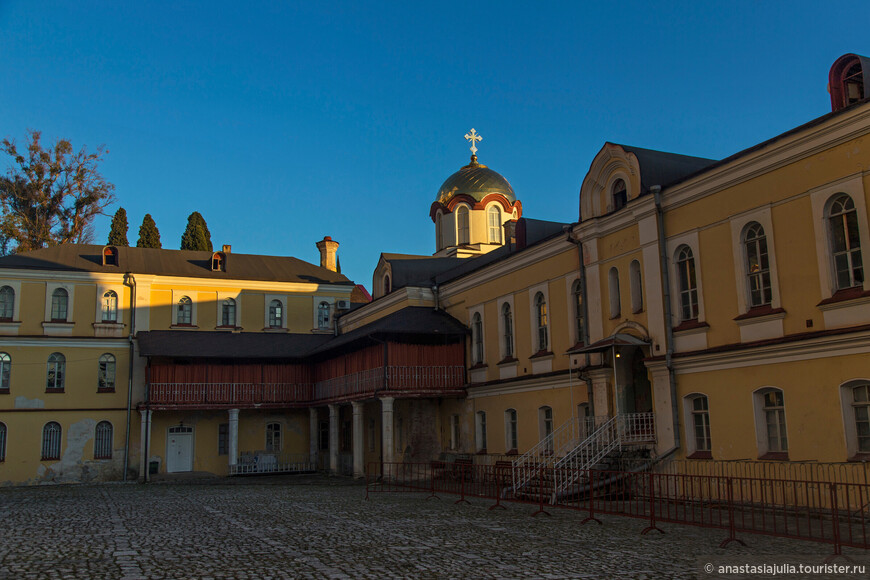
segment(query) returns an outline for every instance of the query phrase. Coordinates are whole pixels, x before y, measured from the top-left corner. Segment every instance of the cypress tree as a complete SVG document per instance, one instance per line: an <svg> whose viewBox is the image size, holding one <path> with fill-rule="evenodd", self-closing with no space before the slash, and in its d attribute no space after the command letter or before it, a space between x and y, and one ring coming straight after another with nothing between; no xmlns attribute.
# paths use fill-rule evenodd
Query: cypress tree
<svg viewBox="0 0 870 580"><path fill-rule="evenodd" d="M139 232L139 238L137 242L137 247L146 248L162 248L160 239L160 235L155 222L150 214L146 214L140 227Z"/></svg>
<svg viewBox="0 0 870 580"><path fill-rule="evenodd" d="M127 235L129 227L126 212L124 208L120 207L112 219L111 228L108 238L108 245L119 246L129 246Z"/></svg>
<svg viewBox="0 0 870 580"><path fill-rule="evenodd" d="M181 239L181 250L212 251L213 249L210 234L205 221L199 212L193 212L188 218L188 223Z"/></svg>

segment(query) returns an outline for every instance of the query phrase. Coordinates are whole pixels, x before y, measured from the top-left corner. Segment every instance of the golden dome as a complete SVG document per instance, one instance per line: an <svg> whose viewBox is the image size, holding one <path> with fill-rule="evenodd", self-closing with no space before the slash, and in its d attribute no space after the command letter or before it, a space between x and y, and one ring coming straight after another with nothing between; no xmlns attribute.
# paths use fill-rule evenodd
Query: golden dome
<svg viewBox="0 0 870 580"><path fill-rule="evenodd" d="M489 194L501 194L512 204L516 201L516 197L510 184L503 176L484 165L478 163L476 155L472 155L471 162L452 175L442 184L437 195L436 202L446 206L455 196L466 195L478 202L482 201Z"/></svg>

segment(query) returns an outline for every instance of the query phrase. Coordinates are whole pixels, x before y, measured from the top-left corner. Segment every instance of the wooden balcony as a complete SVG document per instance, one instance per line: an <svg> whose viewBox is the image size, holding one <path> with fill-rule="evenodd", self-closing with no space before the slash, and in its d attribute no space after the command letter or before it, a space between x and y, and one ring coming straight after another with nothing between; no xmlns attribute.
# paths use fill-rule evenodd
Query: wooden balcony
<svg viewBox="0 0 870 580"><path fill-rule="evenodd" d="M367 399L376 396L420 397L446 395L458 395L464 393L465 369L461 366L388 366L375 368L314 383L154 383L149 384L147 407L154 409L205 409L305 407L324 403Z"/></svg>

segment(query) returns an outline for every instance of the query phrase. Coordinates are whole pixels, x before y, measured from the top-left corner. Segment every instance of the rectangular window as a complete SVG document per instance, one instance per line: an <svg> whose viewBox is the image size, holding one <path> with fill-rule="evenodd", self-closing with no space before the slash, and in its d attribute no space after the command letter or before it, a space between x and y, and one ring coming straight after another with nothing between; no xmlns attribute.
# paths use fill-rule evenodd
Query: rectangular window
<svg viewBox="0 0 870 580"><path fill-rule="evenodd" d="M218 426L218 455L228 455L229 451L229 423L223 423Z"/></svg>
<svg viewBox="0 0 870 580"><path fill-rule="evenodd" d="M458 450L460 446L460 424L459 415L455 414L451 415L451 419L450 423L451 427L450 434L450 449L454 450Z"/></svg>
<svg viewBox="0 0 870 580"><path fill-rule="evenodd" d="M341 426L341 443L340 447L341 451L348 452L352 450L352 421L342 421Z"/></svg>
<svg viewBox="0 0 870 580"><path fill-rule="evenodd" d="M764 413L767 431L768 446L770 452L784 452L788 451L788 445L785 420L784 415L784 400L782 391L770 391L764 394Z"/></svg>
<svg viewBox="0 0 870 580"><path fill-rule="evenodd" d="M695 441L695 450L707 452L711 451L711 443L708 401L707 396L699 396L693 399L692 415Z"/></svg>
<svg viewBox="0 0 870 580"><path fill-rule="evenodd" d="M271 423L266 426L266 452L276 452L280 451L282 447L281 432L281 425L278 423Z"/></svg>
<svg viewBox="0 0 870 580"><path fill-rule="evenodd" d="M368 426L368 450L371 452L375 451L376 431L375 419L369 419Z"/></svg>
<svg viewBox="0 0 870 580"><path fill-rule="evenodd" d="M319 426L319 451L325 451L329 449L329 421L320 421Z"/></svg>
<svg viewBox="0 0 870 580"><path fill-rule="evenodd" d="M400 453L404 452L403 425L403 418L397 418L395 422L395 441L396 451Z"/></svg>

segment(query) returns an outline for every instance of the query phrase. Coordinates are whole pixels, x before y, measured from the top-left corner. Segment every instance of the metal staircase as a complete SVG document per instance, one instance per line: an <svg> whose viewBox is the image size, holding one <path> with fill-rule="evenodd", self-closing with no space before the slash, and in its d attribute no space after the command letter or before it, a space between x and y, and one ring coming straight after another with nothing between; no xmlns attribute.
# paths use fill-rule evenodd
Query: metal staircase
<svg viewBox="0 0 870 580"><path fill-rule="evenodd" d="M527 452L512 462L513 490L521 490L531 481L539 477L541 468L552 468L558 459L563 457L587 438L588 434L593 431L596 419L606 421L608 417L584 417L580 418L574 417L561 425Z"/></svg>

